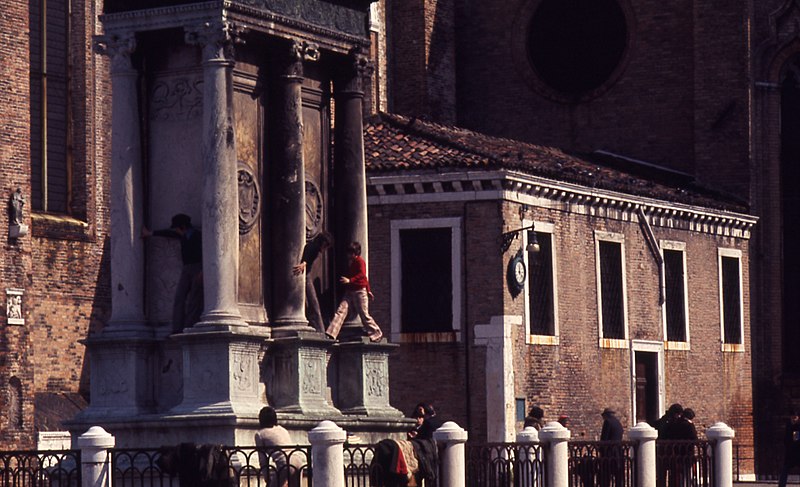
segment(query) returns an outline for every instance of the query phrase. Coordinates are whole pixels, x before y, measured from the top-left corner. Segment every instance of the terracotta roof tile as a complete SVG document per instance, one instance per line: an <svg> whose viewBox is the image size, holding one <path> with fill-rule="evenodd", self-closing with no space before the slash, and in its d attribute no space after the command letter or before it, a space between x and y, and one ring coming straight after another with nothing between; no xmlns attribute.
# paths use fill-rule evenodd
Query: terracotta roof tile
<svg viewBox="0 0 800 487"><path fill-rule="evenodd" d="M606 153L571 155L559 149L492 136L460 128L392 114L378 114L365 123L365 148L367 170L374 173L414 169L424 170L493 169L505 168L551 179L669 201L746 212L748 208L740 199L698 186L689 175L646 164L629 164L632 160Z"/></svg>

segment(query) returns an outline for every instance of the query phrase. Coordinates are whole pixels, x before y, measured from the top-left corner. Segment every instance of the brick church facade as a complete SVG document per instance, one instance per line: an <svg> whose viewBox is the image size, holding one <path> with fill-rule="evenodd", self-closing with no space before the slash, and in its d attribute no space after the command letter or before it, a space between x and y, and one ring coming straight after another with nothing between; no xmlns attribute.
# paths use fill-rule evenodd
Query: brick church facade
<svg viewBox="0 0 800 487"><path fill-rule="evenodd" d="M510 347L528 371L552 363L577 364L587 354L605 369L636 362L637 349L647 369L648 353L660 353L681 379L665 391L663 401L682 400L706 389L721 398L700 412L723 411L744 444L755 444L758 465L774 470L772 450L788 407L800 405L799 326L800 311L792 294L800 280L800 264L791 249L800 214L795 208L800 121L795 118L800 104L800 1L770 0L721 6L685 0L667 5L640 0L554 1L395 0L375 3L373 110L437 121L449 130L411 123L412 119L377 119L371 130L393 126L404 142L458 141L457 125L479 134L536 144L486 154L498 167L460 165L448 181L439 166L420 166L421 181L404 181L378 165L383 157L370 157L370 267L375 288L386 292L374 309L386 331L394 334L396 306L392 303L391 244L406 228L392 220L438 218L435 228L462 228L462 270L504 281L497 294L487 294L482 283L464 278L458 327L478 327L459 340L440 336L432 343L404 343L392 369L396 398L420 380L442 386L427 398L443 404L466 390L473 404L485 403L486 386L467 372L449 381L431 379L433 372L462 370L471 352L472 367L481 368L489 346L473 349L474 338ZM7 238L0 266L7 306L0 339L0 442L11 447L34 447L33 432L56 429L85 403L88 375L82 340L107 320L110 301L108 262L110 127L108 60L93 51L92 36L101 33L101 3L88 0L52 0L8 5L0 21L2 71L0 148L3 196L9 202L18 187L26 202L22 215L27 234ZM697 297L717 307L698 311L690 296L687 316L707 323L697 335L690 326L691 350L671 346L660 324L645 334L631 319L623 329L629 348L603 347L597 313L580 317L579 339L558 338L564 346L540 343L555 341L518 335L527 326L525 293L511 298L505 271L519 243L501 253L496 236L532 222L542 234L552 234L556 255L575 263L584 279L599 275L591 260L602 251L625 256L629 312L641 313L640 321L659 322L658 304L639 309L633 303L658 297L657 279L637 288L630 282L636 277L657 275L658 267L640 224L637 206L643 211L660 248L685 254L691 294L693 280L721 282L722 269L740 269L742 343L726 352L718 292ZM598 204L586 174L577 183L552 172L546 179L559 182L544 194L536 171L514 165L511 155L543 150L554 146L575 158L575 169L611 165L634 186L664 179L678 183L678 196L667 191L650 196L630 188L604 188ZM567 388L588 376L564 375L552 367L536 372L554 382L519 375L515 397L546 404L553 416L580 403L587 407L576 420L590 435L591 411L613 400L599 392L591 400ZM559 318L565 320L581 297L568 294L575 289L598 289L589 281L575 281L558 296ZM631 387L629 374L601 377L602 388ZM396 369L412 363L425 367L405 379ZM466 423L472 406L451 410L454 418ZM462 160L475 150L468 145L452 157ZM454 195L464 198L492 196L469 205ZM704 368L719 368L719 375L698 374ZM414 356L427 350L436 364ZM393 147L378 133L377 147ZM636 406L614 405L632 416ZM478 437L490 432L476 421ZM563 270L556 267L561 284L568 280ZM702 262L690 267L696 251ZM574 55L575 44L588 55ZM402 405L417 400L404 395Z"/></svg>
<svg viewBox="0 0 800 487"><path fill-rule="evenodd" d="M639 171L651 166L674 171L673 182L685 181L717 191L723 198L739 202L758 220L749 243L751 333L744 353L752 355L752 371L741 371L737 381L752 373L753 404L738 404L741 415L753 417L756 463L763 472L775 472L783 454L773 448L779 441L789 409L800 407L797 354L793 352L800 343L797 301L794 295L800 273L793 250L798 217L796 207L798 146L798 31L799 1L777 0L720 5L686 1L666 5L637 0L571 1L536 0L474 2L455 0L409 0L387 3L384 47L387 59L385 110L498 136L560 148L570 153L634 161ZM692 383L698 372L687 368L684 382Z"/></svg>
<svg viewBox="0 0 800 487"><path fill-rule="evenodd" d="M63 429L62 421L72 417L87 404L88 374L85 347L79 342L106 319L110 300L107 259L109 210L107 202L110 134L108 130L109 87L104 60L93 53L91 38L98 30L96 2L55 0L44 2L10 2L0 20L0 47L3 83L0 92L0 150L2 169L0 178L5 209L18 189L25 202L22 211L24 231L15 238L12 212L3 212L4 249L0 258L0 284L5 305L0 344L0 443L6 448L35 448L38 440L35 433Z"/></svg>

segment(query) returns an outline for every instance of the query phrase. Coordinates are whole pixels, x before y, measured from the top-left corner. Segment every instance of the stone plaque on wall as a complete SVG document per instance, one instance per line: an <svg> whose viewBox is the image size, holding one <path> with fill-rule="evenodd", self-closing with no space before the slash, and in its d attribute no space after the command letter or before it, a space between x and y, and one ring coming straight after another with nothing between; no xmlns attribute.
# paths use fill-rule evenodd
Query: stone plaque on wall
<svg viewBox="0 0 800 487"><path fill-rule="evenodd" d="M22 306L23 302L22 297L25 292L21 289L6 289L7 300L6 305L6 312L7 324L12 325L24 325L25 323Z"/></svg>

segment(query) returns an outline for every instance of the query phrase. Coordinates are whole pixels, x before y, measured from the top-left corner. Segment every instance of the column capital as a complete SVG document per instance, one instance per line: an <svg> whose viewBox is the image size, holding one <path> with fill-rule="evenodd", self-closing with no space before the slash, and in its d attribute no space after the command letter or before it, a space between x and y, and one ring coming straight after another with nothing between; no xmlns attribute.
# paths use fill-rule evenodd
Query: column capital
<svg viewBox="0 0 800 487"><path fill-rule="evenodd" d="M370 59L361 46L355 46L348 54L345 62L342 63L337 81L334 87L337 94L348 94L356 96L363 96L366 84L371 77L374 70L374 64Z"/></svg>
<svg viewBox="0 0 800 487"><path fill-rule="evenodd" d="M133 71L131 59L131 54L136 51L137 43L135 33L131 31L104 35L98 35L93 38L95 51L100 54L109 56L111 63L111 71L112 75L129 71Z"/></svg>
<svg viewBox="0 0 800 487"><path fill-rule="evenodd" d="M320 57L319 45L296 39L292 39L289 43L283 45L275 51L275 55L278 66L277 75L282 78L301 81L304 76L303 62L307 61L312 62L318 61Z"/></svg>
<svg viewBox="0 0 800 487"><path fill-rule="evenodd" d="M209 21L194 25L184 27L184 37L187 44L196 45L201 46L203 53L203 63L215 61L232 63L234 59L234 45L244 43L243 36L247 30L229 21Z"/></svg>

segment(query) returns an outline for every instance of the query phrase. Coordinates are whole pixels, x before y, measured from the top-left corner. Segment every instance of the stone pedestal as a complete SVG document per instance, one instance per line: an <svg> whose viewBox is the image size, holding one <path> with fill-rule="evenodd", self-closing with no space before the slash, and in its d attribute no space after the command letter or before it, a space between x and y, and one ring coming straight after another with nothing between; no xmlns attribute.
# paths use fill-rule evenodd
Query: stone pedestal
<svg viewBox="0 0 800 487"><path fill-rule="evenodd" d="M138 339L110 337L105 333L92 337L82 341L88 350L91 375L91 405L79 415L80 420L91 421L106 418L124 418L152 412L154 405L151 387L153 339L143 337Z"/></svg>
<svg viewBox="0 0 800 487"><path fill-rule="evenodd" d="M273 407L284 413L299 413L304 415L326 417L341 416L341 413L330 404L327 398L327 373L328 351L333 343L321 334L314 332L297 332L296 335L273 339L266 358L268 400Z"/></svg>
<svg viewBox="0 0 800 487"><path fill-rule="evenodd" d="M242 332L218 331L209 331L203 328L193 328L185 333L173 335L173 339L180 343L183 351L183 399L181 403L170 410L169 415L211 415L215 416L228 415L257 417L258 412L263 405L259 392L260 377L258 357L268 330L260 327L245 327Z"/></svg>
<svg viewBox="0 0 800 487"><path fill-rule="evenodd" d="M380 417L399 417L403 414L389 404L389 378L388 355L399 345L382 342L373 343L366 337L362 337L360 341L339 343L333 347L337 364L337 385L338 396L336 406L345 414L353 414Z"/></svg>

